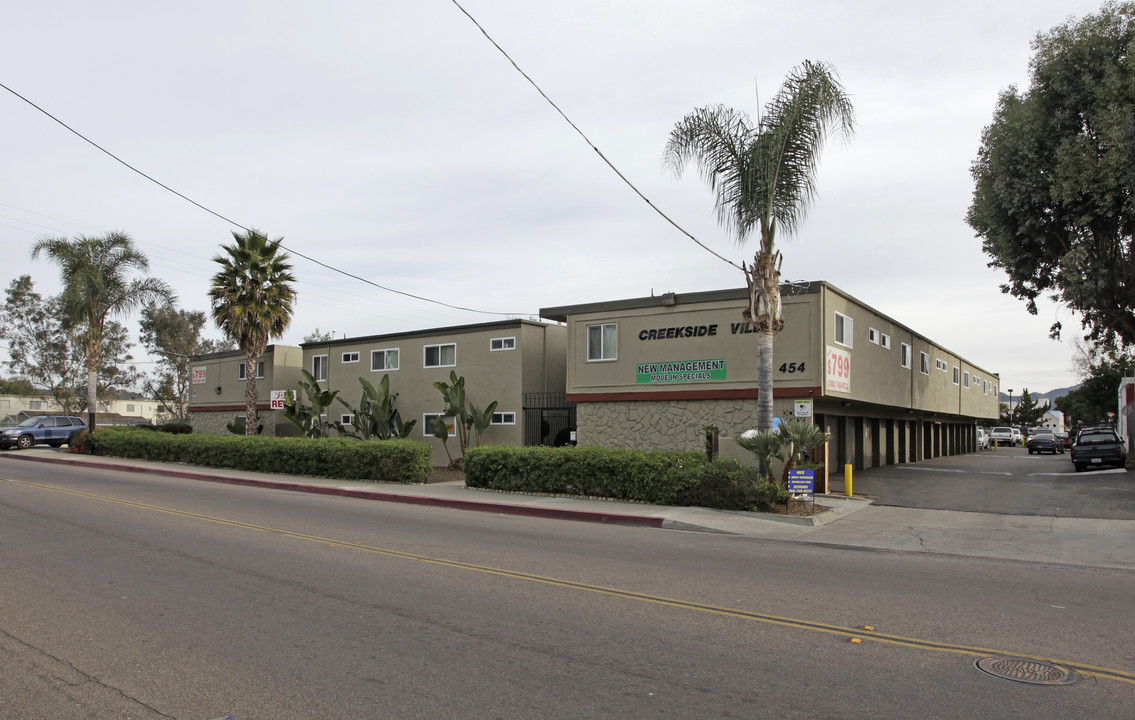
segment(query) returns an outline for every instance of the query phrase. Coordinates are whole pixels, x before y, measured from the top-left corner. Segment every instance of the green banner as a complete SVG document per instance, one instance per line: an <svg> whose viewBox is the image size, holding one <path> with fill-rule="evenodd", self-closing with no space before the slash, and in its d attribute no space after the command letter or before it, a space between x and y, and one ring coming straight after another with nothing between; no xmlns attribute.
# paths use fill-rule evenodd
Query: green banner
<svg viewBox="0 0 1135 720"><path fill-rule="evenodd" d="M639 363L636 367L637 378L636 383L643 384L710 381L722 381L726 379L726 359L710 359L706 360L674 361L651 363Z"/></svg>

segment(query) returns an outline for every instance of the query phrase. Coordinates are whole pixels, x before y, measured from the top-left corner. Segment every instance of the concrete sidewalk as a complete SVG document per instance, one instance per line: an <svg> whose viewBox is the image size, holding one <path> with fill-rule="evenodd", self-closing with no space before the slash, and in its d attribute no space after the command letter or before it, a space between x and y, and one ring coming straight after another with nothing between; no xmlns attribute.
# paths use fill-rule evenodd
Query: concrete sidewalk
<svg viewBox="0 0 1135 720"><path fill-rule="evenodd" d="M57 450L36 448L28 450L2 452L0 459L53 463L145 473L232 484L504 514L671 529L723 533L746 537L877 549L1088 566L1135 569L1135 521L1041 517L874 506L869 500L835 495L818 495L815 503L831 508L810 518L685 507L669 507L608 500L496 492L467 488L460 482L407 485L301 477L72 454ZM18 463L0 464L0 477L10 476Z"/></svg>

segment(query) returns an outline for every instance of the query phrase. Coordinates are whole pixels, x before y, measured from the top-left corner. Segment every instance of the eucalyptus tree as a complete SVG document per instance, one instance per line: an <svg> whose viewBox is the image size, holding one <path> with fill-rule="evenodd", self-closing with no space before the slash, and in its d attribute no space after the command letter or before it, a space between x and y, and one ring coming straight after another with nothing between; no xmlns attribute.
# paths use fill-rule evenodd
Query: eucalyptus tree
<svg viewBox="0 0 1135 720"><path fill-rule="evenodd" d="M147 303L174 300L173 292L164 281L145 275L149 266L147 257L134 247L133 241L126 233L115 231L100 236L79 235L72 239L57 237L41 237L33 243L31 255L34 259L43 254L60 265L63 285L60 297L64 322L76 330L86 359L88 425L93 428L96 421L98 377L105 337L113 317L126 315Z"/></svg>
<svg viewBox="0 0 1135 720"><path fill-rule="evenodd" d="M281 336L291 322L295 304L294 278L288 255L280 249L283 237L270 241L265 234L253 229L241 233L233 232L234 244L222 247L224 252L213 259L221 268L213 277L209 293L212 304L212 318L227 337L235 341L246 357L246 429L246 434L253 435L257 433L256 388L256 365L270 341Z"/></svg>
<svg viewBox="0 0 1135 720"><path fill-rule="evenodd" d="M783 84L754 124L746 113L720 105L697 108L673 127L664 154L665 165L679 177L689 163L695 164L714 194L718 220L741 246L755 234L759 243L752 264L742 264L749 292L748 306L743 313L744 320L757 328L758 430L771 430L773 421L773 352L775 336L783 326L779 282L782 257L776 245L778 232L791 235L797 232L816 194L815 182L819 155L828 136L835 132L848 139L854 131L854 112L849 98L830 64L807 61L790 72Z"/></svg>

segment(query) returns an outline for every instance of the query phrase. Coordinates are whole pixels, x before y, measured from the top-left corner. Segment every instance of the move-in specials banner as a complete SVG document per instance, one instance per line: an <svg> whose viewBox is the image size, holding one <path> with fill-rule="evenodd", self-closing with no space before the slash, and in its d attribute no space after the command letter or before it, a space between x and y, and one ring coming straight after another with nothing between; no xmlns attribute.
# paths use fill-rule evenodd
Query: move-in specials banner
<svg viewBox="0 0 1135 720"><path fill-rule="evenodd" d="M726 380L726 359L710 359L708 360L673 361L652 363L641 363L636 365L637 383L642 384Z"/></svg>

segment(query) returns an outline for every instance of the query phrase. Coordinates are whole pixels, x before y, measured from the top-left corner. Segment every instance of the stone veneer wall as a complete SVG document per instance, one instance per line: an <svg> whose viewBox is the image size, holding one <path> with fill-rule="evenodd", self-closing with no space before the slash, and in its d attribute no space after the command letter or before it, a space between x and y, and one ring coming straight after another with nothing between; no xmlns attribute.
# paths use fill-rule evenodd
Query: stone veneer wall
<svg viewBox="0 0 1135 720"><path fill-rule="evenodd" d="M727 440L757 426L757 403L755 399L734 399L730 400L694 400L579 403L577 407L577 444L642 450L661 449L704 452L705 444L704 425L719 427L721 457L751 460L751 456Z"/></svg>
<svg viewBox="0 0 1135 720"><path fill-rule="evenodd" d="M236 417L245 415L242 411L227 410L223 411L196 411L191 413L190 420L194 433L220 435L228 435L227 425L232 422ZM286 433L277 431L278 425L283 424L294 434L294 427L284 419L282 411L259 410L257 414L258 423L264 426L263 436L281 436Z"/></svg>

